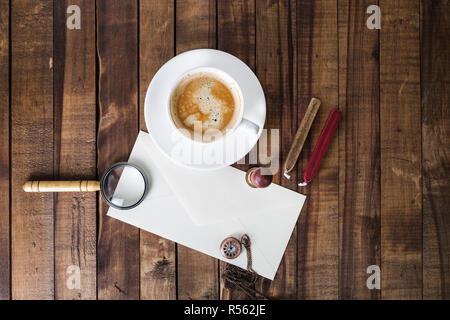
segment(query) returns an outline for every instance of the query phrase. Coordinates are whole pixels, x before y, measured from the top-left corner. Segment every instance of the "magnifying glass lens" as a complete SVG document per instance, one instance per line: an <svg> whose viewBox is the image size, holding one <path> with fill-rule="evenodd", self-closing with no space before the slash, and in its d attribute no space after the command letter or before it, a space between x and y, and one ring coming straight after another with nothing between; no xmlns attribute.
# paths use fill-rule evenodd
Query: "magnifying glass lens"
<svg viewBox="0 0 450 320"><path fill-rule="evenodd" d="M133 165L126 163L118 163L107 170L102 178L101 185L101 189L102 195L106 202L113 207L120 209L130 209L134 207L142 201L145 195L147 188L147 182L142 171Z"/></svg>

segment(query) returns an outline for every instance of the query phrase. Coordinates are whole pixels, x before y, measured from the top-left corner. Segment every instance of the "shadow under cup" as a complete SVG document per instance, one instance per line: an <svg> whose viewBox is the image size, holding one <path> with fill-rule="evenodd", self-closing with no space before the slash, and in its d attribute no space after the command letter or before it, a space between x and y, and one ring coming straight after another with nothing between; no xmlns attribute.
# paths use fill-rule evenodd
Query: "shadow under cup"
<svg viewBox="0 0 450 320"><path fill-rule="evenodd" d="M170 122L174 129L177 129L183 136L191 141L202 143L208 143L216 141L231 133L238 127L242 120L244 108L242 92L236 81L228 74L220 69L208 67L201 67L190 70L179 77L170 92L168 104L169 116ZM215 105L221 103L211 93L211 87L204 83L209 80L222 84L233 98L234 106L232 114L220 129L213 121L217 121L215 115L224 117L224 113L217 111L220 106ZM178 103L180 98L187 99L183 105L187 108L192 107L192 111L188 109L185 113L190 114L184 121L178 116ZM197 96L186 97L191 87L200 86ZM198 109L204 110L205 108L209 108L209 114L203 113L200 114ZM203 117L202 120L196 120L199 116ZM184 124L189 123L190 129ZM199 83L203 83L201 87ZM204 91L209 89L209 92Z"/></svg>

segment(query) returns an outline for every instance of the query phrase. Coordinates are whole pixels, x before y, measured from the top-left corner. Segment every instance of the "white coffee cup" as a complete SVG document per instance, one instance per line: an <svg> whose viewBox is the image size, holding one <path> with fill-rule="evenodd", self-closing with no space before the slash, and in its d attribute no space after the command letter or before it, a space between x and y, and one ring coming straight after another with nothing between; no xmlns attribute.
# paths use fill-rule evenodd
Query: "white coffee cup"
<svg viewBox="0 0 450 320"><path fill-rule="evenodd" d="M181 82L200 73L211 74L215 78L226 84L233 94L235 98L235 103L239 105L238 113L230 121L220 135L213 134L215 142L221 137L229 135L239 128L241 130L249 131L253 134L257 135L259 133L260 127L252 121L244 118L244 101L243 94L239 85L229 74L222 70L210 67L199 67L190 70L184 73L175 81L173 86L170 91L167 102L167 114L169 118L169 122L173 129L175 129L182 133L185 138L198 143L210 143L210 138L207 133L197 135L191 131L176 124L171 113L171 100L175 90Z"/></svg>

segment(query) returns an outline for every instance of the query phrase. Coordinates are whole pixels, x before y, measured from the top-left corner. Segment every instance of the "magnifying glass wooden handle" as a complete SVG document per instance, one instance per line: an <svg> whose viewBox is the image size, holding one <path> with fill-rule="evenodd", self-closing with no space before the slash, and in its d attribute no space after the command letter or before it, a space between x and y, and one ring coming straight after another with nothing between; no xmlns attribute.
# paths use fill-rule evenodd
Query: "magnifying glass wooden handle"
<svg viewBox="0 0 450 320"><path fill-rule="evenodd" d="M79 180L77 181L28 181L24 183L23 188L24 192L94 192L100 190L100 182L93 180Z"/></svg>

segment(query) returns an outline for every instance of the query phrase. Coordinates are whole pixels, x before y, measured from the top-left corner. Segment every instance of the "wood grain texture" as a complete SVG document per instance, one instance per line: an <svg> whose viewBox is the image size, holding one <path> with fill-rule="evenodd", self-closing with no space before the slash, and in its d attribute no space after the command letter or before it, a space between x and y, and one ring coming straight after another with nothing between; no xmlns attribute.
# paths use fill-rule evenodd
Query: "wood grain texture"
<svg viewBox="0 0 450 320"><path fill-rule="evenodd" d="M422 0L421 5L421 83L423 174L423 299L450 299L450 196L450 109L449 105L450 97L450 45L448 37L450 33L450 18L448 14L450 7L450 1L440 1Z"/></svg>
<svg viewBox="0 0 450 320"><path fill-rule="evenodd" d="M127 161L138 132L138 71L137 67L138 53L137 32L138 28L137 15L137 2L131 0L125 1L97 0L97 44L99 64L99 119L97 140L98 160L98 175L102 174L106 168L119 161ZM97 249L98 269L98 299L140 299L139 229L106 216L108 207L102 200L98 208L102 217L101 233Z"/></svg>
<svg viewBox="0 0 450 320"><path fill-rule="evenodd" d="M380 265L380 140L379 117L379 35L378 30L369 30L366 26L367 15L366 10L368 6L377 3L373 1L355 1L338 0L339 67L339 105L343 115L339 127L339 284L339 299L380 299L380 290L369 290L365 284L369 275L365 272L370 265Z"/></svg>
<svg viewBox="0 0 450 320"><path fill-rule="evenodd" d="M188 50L200 48L216 48L216 2L212 0L178 0L176 3L176 37L175 41L176 55ZM178 244L177 252L178 254L178 299L218 299L219 291L218 260L211 257L188 248Z"/></svg>
<svg viewBox="0 0 450 320"><path fill-rule="evenodd" d="M155 1L140 1L139 38L140 57L139 62L139 73L140 77L139 81L140 97L139 101L140 113L140 130L146 130L144 115L144 106L146 91L151 80L160 67L174 55L174 2L163 0ZM176 252L175 243L140 229L140 257L141 295L141 299L176 299Z"/></svg>
<svg viewBox="0 0 450 320"><path fill-rule="evenodd" d="M237 57L247 64L253 70L255 70L255 5L254 1L238 0L240 1L218 1L217 16L218 22L217 26L218 28L217 33L218 49L229 53ZM220 299L247 299L251 298L240 289L235 287L231 288L226 288L223 280L221 277ZM236 164L233 166L246 172L250 166L248 156L244 164ZM221 274L226 269L227 263L219 261ZM245 284L253 287L255 287L251 284Z"/></svg>
<svg viewBox="0 0 450 320"><path fill-rule="evenodd" d="M23 182L31 178L53 177L53 73L51 64L53 51L53 1L47 0L38 2L30 0L26 1L13 1L11 10L11 44L12 62L11 99L12 121L12 169L12 218L11 222L12 234L12 299L54 299L54 239L53 198L52 194L26 194L22 189Z"/></svg>
<svg viewBox="0 0 450 320"><path fill-rule="evenodd" d="M270 136L272 130L279 130L280 136L279 154L271 154L270 157L278 157L281 164L286 157L297 126L296 111L294 100L294 93L296 81L296 76L294 67L295 47L295 9L291 11L291 3L287 1L256 1L256 73L265 91L267 105L266 124ZM295 228L273 282L260 277L255 288L267 297L279 299L294 299L297 295L297 232ZM296 184L294 180L286 180L281 178L281 168L279 166L273 178L273 182L296 190ZM268 149L272 149L272 143L279 143L271 140Z"/></svg>
<svg viewBox="0 0 450 320"><path fill-rule="evenodd" d="M252 287L269 298L284 299L450 299L450 111L449 0L308 1L304 0L172 0L110 0L4 1L0 3L0 157L0 299L251 299L240 288L226 288L219 274L227 265L202 254L105 216L108 208L93 194L74 194L24 193L21 188L25 180L76 179L95 179L114 162L127 160L139 129L145 130L144 101L148 84L159 67L175 54L197 48L217 48L238 56L254 70L263 85L267 101L267 128L280 131L279 165L283 162L311 97L315 96L323 101L290 181L277 172L273 182L309 195L274 282L260 278ZM305 189L297 186L330 110L337 105L344 115L315 179ZM78 4L81 10L81 30L66 29L67 5ZM369 290L366 286L369 265L381 266L382 290ZM366 26L368 5L381 6L381 30L369 30ZM71 264L81 267L81 290L69 290L67 268ZM100 244L96 250L96 207L103 216ZM259 151L267 151L277 141L263 142ZM243 170L248 169L248 163L234 165Z"/></svg>
<svg viewBox="0 0 450 320"><path fill-rule="evenodd" d="M380 34L380 101L381 163L381 266L382 270L381 295L382 299L422 299L422 199L421 166L421 126L420 79L419 20L419 1L400 0L390 1L380 0L380 6L383 10L383 19Z"/></svg>
<svg viewBox="0 0 450 320"><path fill-rule="evenodd" d="M176 12L176 21L175 25L176 31L176 36L175 43L177 55L185 51L200 48L216 48L216 0L175 0Z"/></svg>
<svg viewBox="0 0 450 320"><path fill-rule="evenodd" d="M54 56L53 60L54 82L54 155L55 179L96 178L96 95L95 2L88 0L67 1L55 1L54 8ZM54 193L55 219L55 299L97 299L96 245L97 199L95 192L89 193ZM66 27L67 9L71 5L78 5L81 10L81 30L70 30ZM67 284L68 277L75 272L70 266L77 266L80 271L80 288L70 288Z"/></svg>
<svg viewBox="0 0 450 320"><path fill-rule="evenodd" d="M338 134L335 134L320 167L318 174L306 188L299 188L299 192L303 193L308 196L300 217L298 227L298 299L338 299L338 219L339 165ZM311 98L318 97L322 102L301 155L298 167L297 183L303 181L303 172L332 108L336 108L338 104L338 41L336 32L337 28L337 8L335 0L325 1L299 1L297 5L298 69L298 123L300 123Z"/></svg>
<svg viewBox="0 0 450 320"><path fill-rule="evenodd" d="M9 48L9 28L9 11L10 1L2 1L0 4L0 128L0 141L4 141L0 146L0 194L2 195L0 199L0 300L5 300L10 298L10 207L10 155L9 151L10 131L10 99L9 92L10 88L9 83L9 69L10 65Z"/></svg>
<svg viewBox="0 0 450 320"><path fill-rule="evenodd" d="M217 49L225 51L237 57L247 64L252 70L255 70L255 3L252 1L239 0L237 1L218 1L217 15L218 23L217 37L218 47Z"/></svg>

